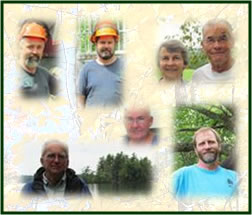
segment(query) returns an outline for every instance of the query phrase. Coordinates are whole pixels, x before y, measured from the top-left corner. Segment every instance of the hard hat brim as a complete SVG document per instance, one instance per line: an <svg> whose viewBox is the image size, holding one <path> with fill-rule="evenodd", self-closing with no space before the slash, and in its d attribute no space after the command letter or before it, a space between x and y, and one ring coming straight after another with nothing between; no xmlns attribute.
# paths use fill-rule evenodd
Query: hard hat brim
<svg viewBox="0 0 252 215"><path fill-rule="evenodd" d="M96 42L96 38L98 37L105 36L113 36L117 39L115 40L118 41L119 37L117 30L114 29L109 27L104 27L106 28L97 29L92 35L90 39L91 42L94 43Z"/></svg>

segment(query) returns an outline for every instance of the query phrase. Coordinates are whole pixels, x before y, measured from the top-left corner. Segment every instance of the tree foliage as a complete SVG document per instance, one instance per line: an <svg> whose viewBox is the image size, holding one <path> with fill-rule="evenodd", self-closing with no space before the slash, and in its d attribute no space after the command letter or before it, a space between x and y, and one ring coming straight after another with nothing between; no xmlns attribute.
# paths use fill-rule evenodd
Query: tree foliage
<svg viewBox="0 0 252 215"><path fill-rule="evenodd" d="M175 115L175 154L175 170L183 166L190 165L197 162L197 158L193 150L193 146L192 142L194 133L197 130L202 127L209 127L213 128L220 134L222 141L222 151L220 159L222 161L227 158L235 144L235 121L234 110L228 106L220 105L195 105L191 106L181 106L176 108Z"/></svg>
<svg viewBox="0 0 252 215"><path fill-rule="evenodd" d="M130 157L122 152L115 155L108 154L106 157L101 157L98 163L96 173L93 171L91 171L89 167L84 168L80 176L84 178L88 183L109 183L115 185L128 185L147 184L151 182L152 176L152 168L151 161L147 157L140 159L133 153L131 157Z"/></svg>

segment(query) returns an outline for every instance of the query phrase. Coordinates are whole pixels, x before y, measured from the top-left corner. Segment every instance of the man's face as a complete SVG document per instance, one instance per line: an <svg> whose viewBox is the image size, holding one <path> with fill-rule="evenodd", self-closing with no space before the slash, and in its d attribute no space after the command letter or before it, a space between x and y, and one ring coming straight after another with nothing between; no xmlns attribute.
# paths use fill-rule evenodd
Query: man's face
<svg viewBox="0 0 252 215"><path fill-rule="evenodd" d="M37 67L41 58L42 58L45 45L45 41L41 39L37 38L23 38L20 42L20 57L21 63L24 67L32 69Z"/></svg>
<svg viewBox="0 0 252 215"><path fill-rule="evenodd" d="M185 66L183 58L181 52L169 52L165 49L167 48L162 47L159 54L159 61L160 69L163 74L164 78L168 80L180 80L182 77L183 70L185 69Z"/></svg>
<svg viewBox="0 0 252 215"><path fill-rule="evenodd" d="M206 164L210 164L215 162L216 161L217 161L221 148L220 143L219 145L217 141L215 135L212 131L208 130L209 131L203 131L197 134L196 139L195 153L196 153L200 160L204 162Z"/></svg>
<svg viewBox="0 0 252 215"><path fill-rule="evenodd" d="M125 115L125 125L129 139L132 141L139 142L143 141L149 134L150 132L150 128L153 122L153 119L150 115L148 111L144 109L139 109L141 110L132 110L128 111Z"/></svg>
<svg viewBox="0 0 252 215"><path fill-rule="evenodd" d="M208 57L212 65L216 66L216 67L224 65L231 61L232 57L231 54L231 50L233 46L233 40L231 36L227 26L223 24L215 24L217 25L210 26L205 29L203 37L202 46L204 51Z"/></svg>
<svg viewBox="0 0 252 215"><path fill-rule="evenodd" d="M102 36L100 37L99 37L96 43L96 47L97 53L100 58L104 60L108 60L112 58L114 55L116 43L115 38L112 36Z"/></svg>
<svg viewBox="0 0 252 215"><path fill-rule="evenodd" d="M41 158L41 163L42 165L45 169L46 173L50 174L51 175L59 175L63 174L68 167L69 161L67 155L64 150L62 146L58 144L50 144L46 149L45 153L44 154Z"/></svg>

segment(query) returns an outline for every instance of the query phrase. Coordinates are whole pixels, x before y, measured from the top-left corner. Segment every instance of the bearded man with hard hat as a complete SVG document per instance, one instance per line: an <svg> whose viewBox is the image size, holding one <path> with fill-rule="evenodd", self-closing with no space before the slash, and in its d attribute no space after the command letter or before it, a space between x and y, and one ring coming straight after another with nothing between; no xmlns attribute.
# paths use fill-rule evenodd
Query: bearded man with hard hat
<svg viewBox="0 0 252 215"><path fill-rule="evenodd" d="M98 22L95 27L94 31L90 39L91 42L95 44L96 48L97 55L96 59L90 61L84 65L80 72L79 79L79 85L80 103L84 104L84 106L103 106L101 107L118 105L121 103L122 95L122 80L123 64L123 60L115 55L115 51L116 45L119 39L119 35L117 27L112 21L104 20Z"/></svg>
<svg viewBox="0 0 252 215"><path fill-rule="evenodd" d="M22 95L29 98L48 97L56 94L56 78L49 73L46 68L39 66L40 60L42 59L46 43L48 39L48 34L45 26L34 21L30 21L23 24L19 33L19 61L22 71L22 78L21 91Z"/></svg>

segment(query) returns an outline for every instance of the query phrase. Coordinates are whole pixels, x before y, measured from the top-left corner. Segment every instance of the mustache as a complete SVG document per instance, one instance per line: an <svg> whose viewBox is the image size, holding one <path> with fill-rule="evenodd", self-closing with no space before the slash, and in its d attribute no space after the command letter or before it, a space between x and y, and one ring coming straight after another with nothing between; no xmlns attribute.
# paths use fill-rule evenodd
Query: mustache
<svg viewBox="0 0 252 215"><path fill-rule="evenodd" d="M27 66L31 68L33 68L37 67L40 61L40 56L36 54L31 54L33 55L28 56L25 61Z"/></svg>
<svg viewBox="0 0 252 215"><path fill-rule="evenodd" d="M203 154L212 153L216 153L216 151L214 150L208 150Z"/></svg>
<svg viewBox="0 0 252 215"><path fill-rule="evenodd" d="M35 54L28 56L27 60L30 61L37 61L37 63L40 59L39 55Z"/></svg>
<svg viewBox="0 0 252 215"><path fill-rule="evenodd" d="M111 52L112 51L108 48L104 48L100 50L102 51L101 52L107 51Z"/></svg>

